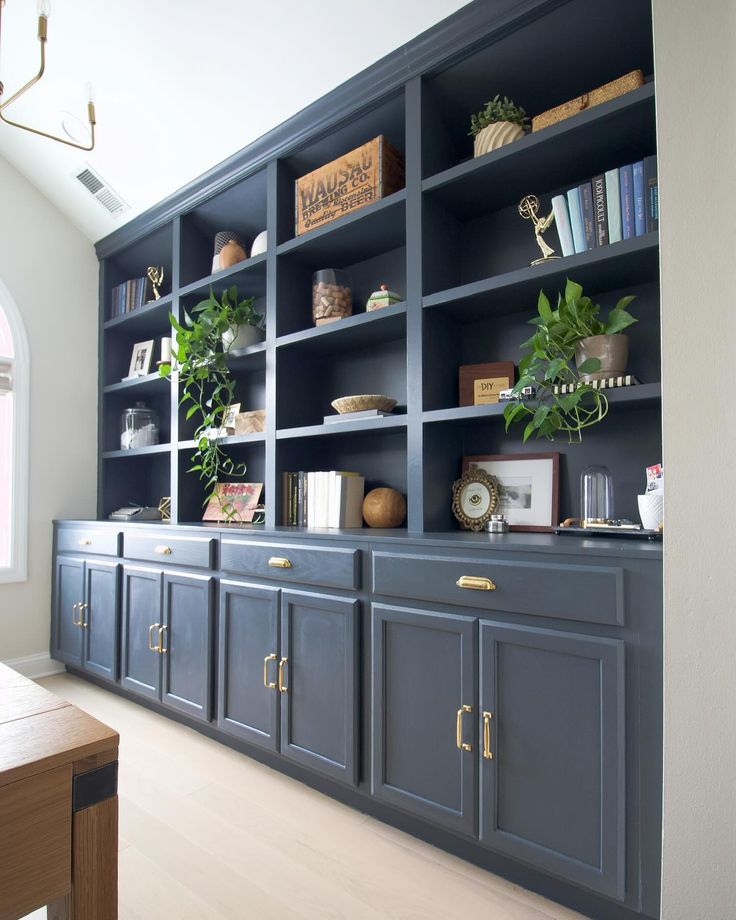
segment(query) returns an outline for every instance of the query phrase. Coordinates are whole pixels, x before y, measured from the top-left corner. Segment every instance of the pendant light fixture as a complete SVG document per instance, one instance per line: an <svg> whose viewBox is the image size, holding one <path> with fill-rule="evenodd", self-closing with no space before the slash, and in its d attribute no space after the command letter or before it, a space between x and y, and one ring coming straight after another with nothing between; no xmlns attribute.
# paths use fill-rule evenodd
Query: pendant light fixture
<svg viewBox="0 0 736 920"><path fill-rule="evenodd" d="M34 85L39 82L44 74L46 62L46 46L48 30L48 20L50 12L50 0L38 0L37 6L38 12L38 38L40 45L40 66L37 74L9 97L4 99L4 86L0 78L0 120L10 125L75 148L91 152L95 145L95 130L96 120L94 100L91 85L88 85L88 97L87 108L90 136L90 142L87 144L51 134L8 118L5 113L9 106L24 94ZM5 0L0 0L0 49L2 38L2 14L5 4Z"/></svg>

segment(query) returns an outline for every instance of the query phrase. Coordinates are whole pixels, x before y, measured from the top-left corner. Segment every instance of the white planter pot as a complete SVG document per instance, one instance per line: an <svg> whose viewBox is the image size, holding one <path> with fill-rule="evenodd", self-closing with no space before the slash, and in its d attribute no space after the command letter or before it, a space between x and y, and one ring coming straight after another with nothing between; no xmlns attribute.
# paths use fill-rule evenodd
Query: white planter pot
<svg viewBox="0 0 736 920"><path fill-rule="evenodd" d="M474 146L474 156L478 157L516 140L524 135L524 130L520 125L505 121L491 124L482 129L475 137Z"/></svg>
<svg viewBox="0 0 736 920"><path fill-rule="evenodd" d="M261 342L265 339L265 331L253 325L243 325L237 327L233 326L221 336L224 348L229 351L242 349Z"/></svg>

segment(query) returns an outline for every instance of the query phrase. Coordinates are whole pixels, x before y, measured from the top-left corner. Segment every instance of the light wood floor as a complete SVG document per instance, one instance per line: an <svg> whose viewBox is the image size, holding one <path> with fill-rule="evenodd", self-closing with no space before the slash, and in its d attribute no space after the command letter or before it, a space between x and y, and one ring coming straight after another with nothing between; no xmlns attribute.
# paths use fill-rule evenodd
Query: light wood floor
<svg viewBox="0 0 736 920"><path fill-rule="evenodd" d="M66 674L41 680L42 685L117 729L120 734L120 920L426 920L457 920L471 916L491 920L571 920L580 916L336 802L193 731L108 692ZM31 916L45 918L45 909Z"/></svg>

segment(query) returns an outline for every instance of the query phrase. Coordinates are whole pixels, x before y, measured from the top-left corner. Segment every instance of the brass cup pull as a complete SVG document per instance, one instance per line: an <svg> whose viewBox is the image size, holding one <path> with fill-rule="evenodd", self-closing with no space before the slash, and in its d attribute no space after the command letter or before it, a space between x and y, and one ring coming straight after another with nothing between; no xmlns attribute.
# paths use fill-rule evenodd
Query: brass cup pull
<svg viewBox="0 0 736 920"><path fill-rule="evenodd" d="M274 556L269 558L268 565L272 567L285 568L292 568L292 563L288 558L284 557L278 557Z"/></svg>
<svg viewBox="0 0 736 920"><path fill-rule="evenodd" d="M278 688L279 692L284 693L288 692L288 686L284 684L284 667L287 663L288 659L284 657L279 661L278 670Z"/></svg>
<svg viewBox="0 0 736 920"><path fill-rule="evenodd" d="M157 649L160 654L165 654L168 650L168 648L164 646L164 634L168 627L164 625L159 627L158 632L158 645Z"/></svg>
<svg viewBox="0 0 736 920"><path fill-rule="evenodd" d="M464 713L472 713L472 707L468 705L464 704L457 710L456 723L456 745L459 750L466 751L472 751L472 744L463 742L463 726L462 721Z"/></svg>
<svg viewBox="0 0 736 920"><path fill-rule="evenodd" d="M154 549L154 553L161 555L171 555L172 551L171 547L164 545L157 545Z"/></svg>
<svg viewBox="0 0 736 920"><path fill-rule="evenodd" d="M79 625L83 628L88 628L88 620L86 614L87 609L88 611L88 603L83 603L79 605L80 617L80 621Z"/></svg>
<svg viewBox="0 0 736 920"><path fill-rule="evenodd" d="M85 537L80 539L79 540L78 542L80 546L88 546L92 545L92 540L89 538Z"/></svg>
<svg viewBox="0 0 736 920"><path fill-rule="evenodd" d="M490 578L473 576L462 576L457 580L456 585L460 588L485 591L491 591L496 590L496 585Z"/></svg>
<svg viewBox="0 0 736 920"><path fill-rule="evenodd" d="M81 626L81 610L78 618L75 612L83 606L80 602L73 604L72 609L72 619L73 625L77 626Z"/></svg>
<svg viewBox="0 0 736 920"><path fill-rule="evenodd" d="M483 711L482 715L483 719L483 757L486 759L493 760L493 754L491 750L491 730L490 723L493 716L492 712Z"/></svg>
<svg viewBox="0 0 736 920"><path fill-rule="evenodd" d="M158 645L153 645L152 642L153 636L153 632L158 629L160 624L158 622L153 624L149 627L148 636L148 649L158 653L159 649Z"/></svg>
<svg viewBox="0 0 736 920"><path fill-rule="evenodd" d="M277 689L277 683L268 681L268 665L271 660L276 661L278 656L274 653L272 653L264 657L263 672L263 685L268 689Z"/></svg>

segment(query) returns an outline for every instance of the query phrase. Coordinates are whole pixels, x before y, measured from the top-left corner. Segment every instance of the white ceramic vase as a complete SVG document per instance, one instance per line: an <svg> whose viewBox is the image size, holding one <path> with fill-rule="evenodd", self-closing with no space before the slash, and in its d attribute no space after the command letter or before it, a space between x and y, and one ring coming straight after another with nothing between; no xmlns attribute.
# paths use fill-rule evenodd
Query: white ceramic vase
<svg viewBox="0 0 736 920"><path fill-rule="evenodd" d="M233 326L222 335L223 346L229 351L242 349L261 342L265 339L265 331L256 326L247 324L239 326Z"/></svg>
<svg viewBox="0 0 736 920"><path fill-rule="evenodd" d="M522 126L509 121L503 121L490 124L484 128L476 135L474 145L474 157L477 157L510 143L524 135L524 130Z"/></svg>
<svg viewBox="0 0 736 920"><path fill-rule="evenodd" d="M642 525L646 530L658 530L663 523L664 493L660 490L638 495L638 504Z"/></svg>

